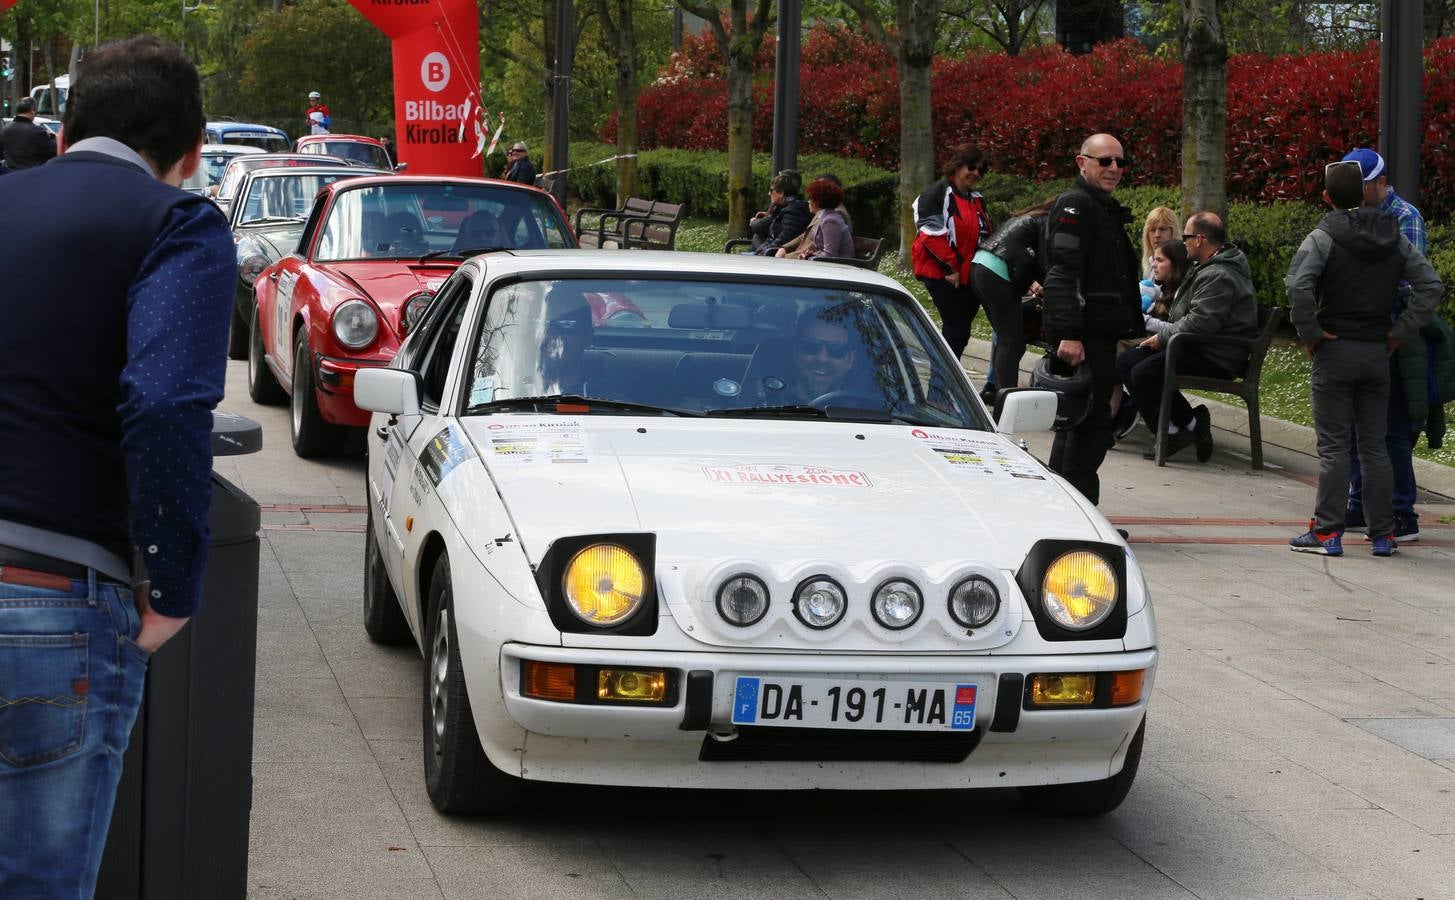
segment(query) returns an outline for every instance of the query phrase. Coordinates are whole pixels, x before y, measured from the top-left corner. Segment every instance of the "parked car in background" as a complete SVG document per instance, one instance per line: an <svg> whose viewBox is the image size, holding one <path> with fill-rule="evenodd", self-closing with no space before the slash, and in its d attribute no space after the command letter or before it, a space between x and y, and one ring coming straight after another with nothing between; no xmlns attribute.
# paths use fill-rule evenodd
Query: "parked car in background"
<svg viewBox="0 0 1455 900"><path fill-rule="evenodd" d="M330 167L303 167L259 168L245 174L228 214L239 265L229 343L229 356L233 359L246 359L255 296L254 287L257 277L264 269L295 250L316 197L323 188L338 181L369 175L389 175L390 171L337 165Z"/></svg>
<svg viewBox="0 0 1455 900"><path fill-rule="evenodd" d="M396 169L395 163L389 156L383 142L377 139L359 135L326 134L322 135L306 135L297 139L294 151L301 154L321 154L353 161L375 168L386 169ZM398 167L398 171L403 171L403 167Z"/></svg>
<svg viewBox="0 0 1455 900"><path fill-rule="evenodd" d="M264 152L260 148L235 144L204 144L201 153L201 164L192 177L184 181L182 185L183 189L210 197L214 195L228 163L237 156L260 154Z"/></svg>
<svg viewBox="0 0 1455 900"><path fill-rule="evenodd" d="M368 424L363 620L371 640L415 644L425 657L421 702L423 782L434 807L446 812L504 812L545 801L526 792L526 782L730 789L909 790L1019 787L1030 806L1059 814L1103 814L1123 802L1137 772L1159 650L1148 586L1128 545L1096 507L1026 450L1015 435L1052 427L1058 398L1048 391L1005 392L995 421L920 304L899 283L873 272L814 262L788 268L767 258L580 250L472 258L445 285L389 367L359 371L353 396L375 414ZM590 325L589 294L621 294L646 313L649 325Z"/></svg>
<svg viewBox="0 0 1455 900"><path fill-rule="evenodd" d="M287 152L291 146L287 133L277 128L265 125L227 121L210 121L205 124L205 142L216 144L238 144L257 147L267 152Z"/></svg>
<svg viewBox="0 0 1455 900"><path fill-rule="evenodd" d="M70 78L68 74L57 75L54 82L55 88L53 92L50 83L43 83L32 87L29 96L36 102L37 120L38 124L41 116L52 117L53 121L59 122L59 118L64 111L70 85Z"/></svg>
<svg viewBox="0 0 1455 900"><path fill-rule="evenodd" d="M317 155L286 154L249 154L230 160L227 164L213 199L225 214L229 214L232 203L245 175L249 172L260 168L295 167L339 166L350 164L341 159Z"/></svg>
<svg viewBox="0 0 1455 900"><path fill-rule="evenodd" d="M508 182L472 178L377 176L335 182L320 191L295 251L261 272L255 279L255 303L248 350L249 392L257 403L290 401L292 442L298 455L308 457L340 452L352 431L363 426L369 417L353 403L353 381L358 370L387 364L446 278L469 255L503 250L577 247L576 239L554 197L538 189Z"/></svg>

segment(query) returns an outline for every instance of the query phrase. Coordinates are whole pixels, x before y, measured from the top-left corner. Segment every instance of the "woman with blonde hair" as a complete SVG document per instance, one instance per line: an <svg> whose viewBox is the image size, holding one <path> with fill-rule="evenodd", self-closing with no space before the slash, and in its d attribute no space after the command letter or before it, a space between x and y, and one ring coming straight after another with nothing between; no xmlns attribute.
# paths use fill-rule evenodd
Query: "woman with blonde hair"
<svg viewBox="0 0 1455 900"><path fill-rule="evenodd" d="M1179 222L1173 210L1160 206L1151 210L1147 215L1142 233L1142 254L1144 279L1152 278L1152 257L1157 247L1165 241L1176 239L1178 235Z"/></svg>

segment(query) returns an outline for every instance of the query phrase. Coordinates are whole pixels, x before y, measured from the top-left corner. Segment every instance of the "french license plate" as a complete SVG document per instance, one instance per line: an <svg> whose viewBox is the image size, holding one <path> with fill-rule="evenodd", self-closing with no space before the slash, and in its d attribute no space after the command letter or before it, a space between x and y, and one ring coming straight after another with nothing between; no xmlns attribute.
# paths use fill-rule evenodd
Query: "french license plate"
<svg viewBox="0 0 1455 900"><path fill-rule="evenodd" d="M914 730L974 730L978 686L974 683L885 681L845 678L738 676L735 681L732 703L732 723L744 725L854 729Z"/></svg>

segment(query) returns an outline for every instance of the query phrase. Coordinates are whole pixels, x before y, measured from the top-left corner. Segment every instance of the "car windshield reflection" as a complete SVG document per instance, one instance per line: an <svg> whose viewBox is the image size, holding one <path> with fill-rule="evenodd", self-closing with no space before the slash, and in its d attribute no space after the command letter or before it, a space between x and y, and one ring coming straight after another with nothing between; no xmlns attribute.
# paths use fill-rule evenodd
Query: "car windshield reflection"
<svg viewBox="0 0 1455 900"><path fill-rule="evenodd" d="M554 205L543 194L482 184L400 182L395 184L361 187L339 192L330 210L315 257L317 261L464 256L484 248L523 249L550 249L574 246L567 226Z"/></svg>
<svg viewBox="0 0 1455 900"><path fill-rule="evenodd" d="M499 287L491 297L469 375L466 414L565 410L612 414L651 414L848 420L990 430L965 381L924 320L906 298L865 291L787 284L720 284L662 279L570 279L520 282Z"/></svg>
<svg viewBox="0 0 1455 900"><path fill-rule="evenodd" d="M301 222L306 218L319 191L327 185L364 174L322 173L301 169L293 172L255 176L248 185L239 205L235 226L264 221L293 220Z"/></svg>

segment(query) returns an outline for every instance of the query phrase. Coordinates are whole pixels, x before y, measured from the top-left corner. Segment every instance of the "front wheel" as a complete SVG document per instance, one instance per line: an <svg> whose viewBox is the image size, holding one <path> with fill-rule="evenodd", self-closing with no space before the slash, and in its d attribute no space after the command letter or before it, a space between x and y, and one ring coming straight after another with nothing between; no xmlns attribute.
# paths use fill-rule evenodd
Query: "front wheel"
<svg viewBox="0 0 1455 900"><path fill-rule="evenodd" d="M381 645L398 645L408 642L412 636L397 595L389 580L373 523L372 503L370 503L366 520L366 534L364 594L364 624L366 633L370 640Z"/></svg>
<svg viewBox="0 0 1455 900"><path fill-rule="evenodd" d="M347 438L347 428L325 421L318 407L316 390L312 372L312 356L307 340L307 329L300 328L295 342L290 407L291 438L295 452L299 457L308 458L336 455L342 452Z"/></svg>
<svg viewBox="0 0 1455 900"><path fill-rule="evenodd" d="M1129 746L1122 770L1109 778L1096 781L1057 785L1025 787L1019 789L1025 804L1035 811L1052 815L1072 817L1086 817L1103 815L1114 810L1123 802L1135 780L1143 747L1146 720L1145 715Z"/></svg>
<svg viewBox="0 0 1455 900"><path fill-rule="evenodd" d="M445 813L504 813L516 808L525 790L521 780L498 770L484 754L475 725L462 669L453 606L453 595L448 558L442 554L436 563L430 583L426 633L426 662L422 713L424 765L427 792L434 807Z"/></svg>
<svg viewBox="0 0 1455 900"><path fill-rule="evenodd" d="M286 398L286 394L269 368L266 360L258 311L255 306L249 331L248 374L248 389L250 397L254 402L265 405L280 405Z"/></svg>
<svg viewBox="0 0 1455 900"><path fill-rule="evenodd" d="M250 330L249 323L244 319L234 303L230 326L228 348L228 358L234 360L245 360L248 356L249 350Z"/></svg>

